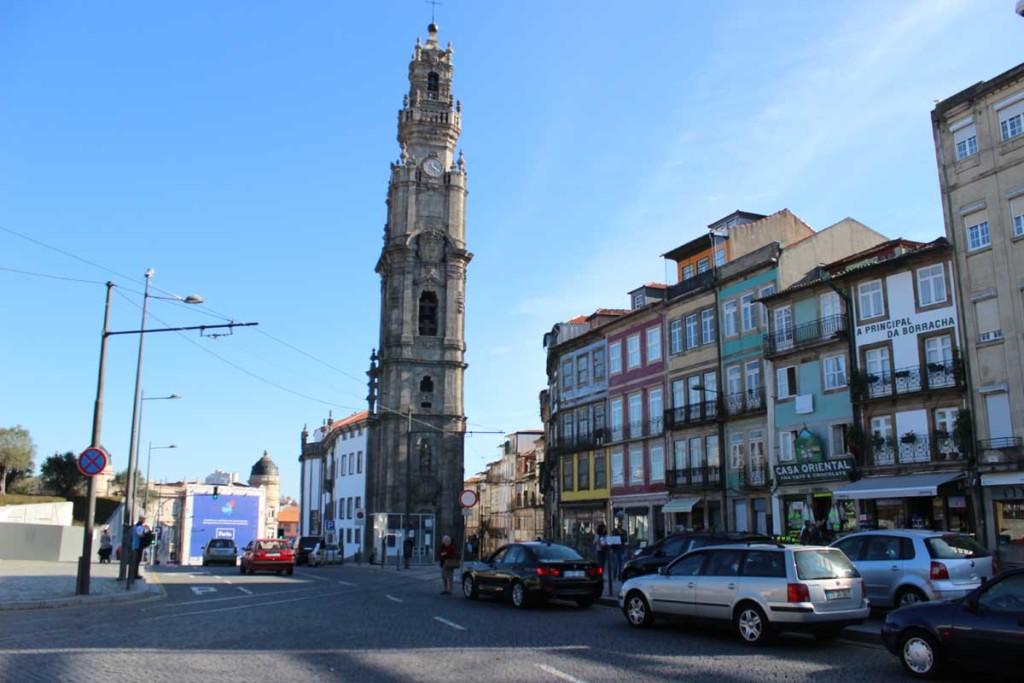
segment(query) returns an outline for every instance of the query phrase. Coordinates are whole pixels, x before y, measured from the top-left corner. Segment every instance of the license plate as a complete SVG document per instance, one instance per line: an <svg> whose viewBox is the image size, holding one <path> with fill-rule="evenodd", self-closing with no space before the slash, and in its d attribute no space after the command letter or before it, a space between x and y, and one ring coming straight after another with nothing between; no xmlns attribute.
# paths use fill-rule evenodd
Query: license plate
<svg viewBox="0 0 1024 683"><path fill-rule="evenodd" d="M850 589L843 589L839 590L826 590L825 592L826 600L830 600L851 599L852 594Z"/></svg>
<svg viewBox="0 0 1024 683"><path fill-rule="evenodd" d="M582 578L585 576L585 572L581 570L567 570L564 574L566 578Z"/></svg>
<svg viewBox="0 0 1024 683"><path fill-rule="evenodd" d="M280 556L280 553L278 552L269 552L265 555L267 555L267 557L276 557Z"/></svg>

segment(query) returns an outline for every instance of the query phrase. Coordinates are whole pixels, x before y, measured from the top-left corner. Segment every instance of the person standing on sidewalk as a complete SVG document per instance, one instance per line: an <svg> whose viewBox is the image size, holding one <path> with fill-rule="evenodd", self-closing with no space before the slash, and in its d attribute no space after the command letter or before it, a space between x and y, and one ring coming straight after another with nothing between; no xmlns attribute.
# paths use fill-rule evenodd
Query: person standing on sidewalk
<svg viewBox="0 0 1024 683"><path fill-rule="evenodd" d="M100 545L98 553L100 563L110 563L112 550L112 540L109 531L109 527L104 527L100 541Z"/></svg>
<svg viewBox="0 0 1024 683"><path fill-rule="evenodd" d="M150 544L152 538L150 530L146 522L146 517L141 515L133 530L132 541L132 548L133 552L132 563L132 575L133 579L139 579L139 568L145 548Z"/></svg>
<svg viewBox="0 0 1024 683"><path fill-rule="evenodd" d="M409 569L414 545L413 534L410 530L407 534L403 542L403 565L405 569Z"/></svg>
<svg viewBox="0 0 1024 683"><path fill-rule="evenodd" d="M442 539L438 552L441 567L442 583L442 589L440 593L450 595L452 594L454 570L460 564L450 535L445 535Z"/></svg>

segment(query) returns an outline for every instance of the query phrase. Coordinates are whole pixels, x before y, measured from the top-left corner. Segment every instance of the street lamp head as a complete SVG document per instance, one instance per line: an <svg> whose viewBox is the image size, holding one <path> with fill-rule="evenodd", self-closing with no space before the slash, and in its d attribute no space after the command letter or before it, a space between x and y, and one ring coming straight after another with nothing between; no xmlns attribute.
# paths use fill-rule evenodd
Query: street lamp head
<svg viewBox="0 0 1024 683"><path fill-rule="evenodd" d="M177 400L181 399L183 397L181 395L176 393L172 393L168 398L168 399Z"/></svg>
<svg viewBox="0 0 1024 683"><path fill-rule="evenodd" d="M202 304L204 301L203 297L196 295L189 295L183 299L183 302L187 304Z"/></svg>

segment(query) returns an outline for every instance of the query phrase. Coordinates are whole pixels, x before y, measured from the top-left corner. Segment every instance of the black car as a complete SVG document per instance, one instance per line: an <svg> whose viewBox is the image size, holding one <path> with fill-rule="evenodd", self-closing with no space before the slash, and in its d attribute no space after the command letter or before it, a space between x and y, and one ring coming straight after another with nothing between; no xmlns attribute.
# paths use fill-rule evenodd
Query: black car
<svg viewBox="0 0 1024 683"><path fill-rule="evenodd" d="M948 664L963 664L970 668L994 670L1017 676L1024 667L1024 569L1015 569L1004 573L974 590L965 597L952 600L921 603L898 609L888 614L882 628L882 638L887 649L899 658L906 672L918 678L930 678L937 675Z"/></svg>
<svg viewBox="0 0 1024 683"><path fill-rule="evenodd" d="M656 573L659 568L666 566L673 560L685 553L706 546L753 542L775 542L771 538L762 535L734 532L680 532L666 537L651 545L639 550L623 567L621 580L625 581L638 576Z"/></svg>
<svg viewBox="0 0 1024 683"><path fill-rule="evenodd" d="M322 546L326 544L323 537L309 536L302 536L296 542L294 548L294 561L296 565L304 565L309 563L309 559L310 553L314 550L318 543Z"/></svg>
<svg viewBox="0 0 1024 683"><path fill-rule="evenodd" d="M590 607L603 592L603 570L594 562L585 560L574 550L566 546L544 542L525 542L506 545L500 548L485 561L468 563L462 574L462 587L465 597L475 599L480 596L509 597L516 608L524 608L532 601L544 601L555 598L575 601L582 608Z"/></svg>

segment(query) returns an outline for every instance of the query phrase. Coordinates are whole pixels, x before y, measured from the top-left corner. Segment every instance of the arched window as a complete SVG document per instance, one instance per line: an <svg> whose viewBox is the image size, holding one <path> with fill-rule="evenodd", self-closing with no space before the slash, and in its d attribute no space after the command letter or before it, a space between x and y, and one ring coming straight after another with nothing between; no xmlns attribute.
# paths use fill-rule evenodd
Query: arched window
<svg viewBox="0 0 1024 683"><path fill-rule="evenodd" d="M428 94L428 99L437 99L439 88L439 75L435 72L430 72L428 75L428 82L427 86Z"/></svg>
<svg viewBox="0 0 1024 683"><path fill-rule="evenodd" d="M421 294L419 301L419 307L418 322L419 334L425 336L436 336L438 331L438 300L435 292L426 291Z"/></svg>
<svg viewBox="0 0 1024 683"><path fill-rule="evenodd" d="M420 391L423 393L432 393L434 389L432 378L429 376L424 376L420 383Z"/></svg>

